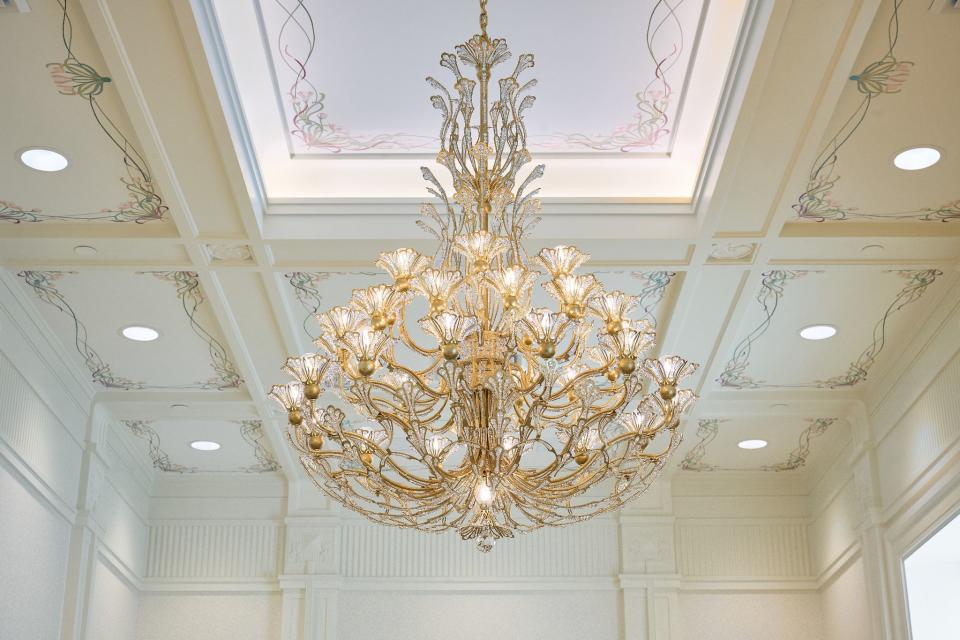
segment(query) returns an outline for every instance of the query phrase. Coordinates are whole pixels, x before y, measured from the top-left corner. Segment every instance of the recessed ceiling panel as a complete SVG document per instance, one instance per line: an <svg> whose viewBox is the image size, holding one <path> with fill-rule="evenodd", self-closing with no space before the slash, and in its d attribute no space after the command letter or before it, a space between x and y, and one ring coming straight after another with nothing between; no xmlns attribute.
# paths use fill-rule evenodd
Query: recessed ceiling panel
<svg viewBox="0 0 960 640"><path fill-rule="evenodd" d="M260 421L251 419L225 420L123 420L123 425L134 438L143 455L158 472L186 474L199 473L268 473L278 471L279 465L270 449ZM191 443L199 440L218 443L221 447L213 451L200 451L190 447Z"/></svg>
<svg viewBox="0 0 960 640"><path fill-rule="evenodd" d="M8 89L0 106L0 176L0 223L32 224L46 222L156 223L166 218L167 208L161 198L110 73L80 7L75 3L35 2L29 12L6 15L0 22L0 39L7 51L29 52L29 64L0 64L0 82ZM28 168L19 161L19 151L29 147L52 148L65 156L70 164L57 173L45 173Z"/></svg>
<svg viewBox="0 0 960 640"><path fill-rule="evenodd" d="M778 269L764 272L759 288L742 318L736 345L729 354L716 382L722 387L734 389L785 388L840 389L856 386L866 381L875 367L903 347L922 318L926 317L942 285L943 272L936 269L896 269L888 270L849 268L826 271L813 269L792 270ZM825 323L836 327L838 333L830 339L813 341L803 339L799 332L803 327Z"/></svg>
<svg viewBox="0 0 960 640"><path fill-rule="evenodd" d="M907 221L933 223L960 220L960 193L955 178L960 167L960 129L953 125L960 94L955 63L960 54L956 16L929 11L927 2L884 2L881 6L833 116L821 150L809 168L804 190L796 197L793 207L797 219L815 221ZM896 167L893 159L906 148L931 145L942 153L939 163L920 171L905 171Z"/></svg>
<svg viewBox="0 0 960 640"><path fill-rule="evenodd" d="M253 6L239 6L229 0L209 0L215 11L248 130L269 196L278 199L407 196L420 195L417 166L437 153L441 114L431 106L431 96L444 93L424 80L426 75L451 88L456 77L438 64L441 56L479 31L477 3L471 1L395 3L340 0L257 0ZM692 195L748 1L709 3L703 0L668 3L657 0L610 0L602 3L532 0L528 2L490 2L489 35L506 39L514 56L494 69L491 101L498 99L498 78L511 75L520 53L534 53L537 66L520 77L521 83L536 77L537 85L528 87L537 102L525 115L529 149L536 157L553 157L557 168L555 197L597 196L612 197L688 198ZM341 166L308 162L319 158L355 159ZM616 159L640 164L592 165L590 159ZM561 178L559 166L579 173L579 181ZM619 193L606 189L603 176L620 186ZM581 171L595 165L596 177ZM462 68L465 77L473 78L475 71Z"/></svg>
<svg viewBox="0 0 960 640"><path fill-rule="evenodd" d="M846 424L834 417L760 416L742 416L735 418L703 418L695 422L690 420L685 426L685 442L679 454L677 466L683 471L698 473L726 471L795 472L806 469L815 463L819 465L835 451L837 443L842 443ZM750 450L739 447L737 443L756 439L767 441L767 446Z"/></svg>
<svg viewBox="0 0 960 640"><path fill-rule="evenodd" d="M90 379L102 389L125 390L155 389L222 390L238 388L242 381L195 273L187 271L131 271L21 271L19 275L41 314L65 346L72 347L80 365L89 372ZM160 333L159 338L151 342L134 342L123 337L120 330L131 325L151 327Z"/></svg>

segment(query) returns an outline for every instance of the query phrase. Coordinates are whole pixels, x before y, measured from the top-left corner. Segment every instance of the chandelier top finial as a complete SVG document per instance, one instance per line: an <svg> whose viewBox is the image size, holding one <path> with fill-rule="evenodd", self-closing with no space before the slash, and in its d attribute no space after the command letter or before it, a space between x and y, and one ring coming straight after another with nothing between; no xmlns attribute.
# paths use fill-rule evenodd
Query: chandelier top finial
<svg viewBox="0 0 960 640"><path fill-rule="evenodd" d="M488 19L487 4L487 0L480 0L480 20L481 36L485 39L487 36L487 27Z"/></svg>

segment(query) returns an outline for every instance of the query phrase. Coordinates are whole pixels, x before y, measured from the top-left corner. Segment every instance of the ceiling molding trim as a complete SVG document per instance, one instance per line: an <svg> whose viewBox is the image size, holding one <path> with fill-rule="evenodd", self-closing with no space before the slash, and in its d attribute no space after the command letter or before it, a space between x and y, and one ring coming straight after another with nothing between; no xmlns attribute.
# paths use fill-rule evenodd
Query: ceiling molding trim
<svg viewBox="0 0 960 640"><path fill-rule="evenodd" d="M217 95L226 124L233 142L233 147L243 175L246 190L259 226L263 226L263 218L266 210L267 200L264 182L256 157L255 149L248 133L249 129L220 30L216 13L212 0L190 0L190 4L203 49L209 62L208 67L215 86Z"/></svg>

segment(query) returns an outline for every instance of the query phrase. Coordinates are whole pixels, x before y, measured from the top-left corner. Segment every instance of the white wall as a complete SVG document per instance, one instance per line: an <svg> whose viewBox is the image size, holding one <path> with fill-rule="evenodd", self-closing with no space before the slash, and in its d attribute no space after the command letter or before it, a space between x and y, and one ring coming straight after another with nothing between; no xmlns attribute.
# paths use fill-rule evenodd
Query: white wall
<svg viewBox="0 0 960 640"><path fill-rule="evenodd" d="M92 640L133 640L137 622L139 595L138 589L127 581L102 559L98 559L94 570L90 609L90 616L87 622L86 637Z"/></svg>
<svg viewBox="0 0 960 640"><path fill-rule="evenodd" d="M710 594L681 594L680 603L683 612L680 639L688 640L818 640L822 638L820 599L816 593L780 594L748 592L744 593Z"/></svg>
<svg viewBox="0 0 960 640"><path fill-rule="evenodd" d="M871 631L870 614L867 604L867 593L864 570L862 560L857 559L822 589L822 612L824 637L829 639L846 640L871 640Z"/></svg>
<svg viewBox="0 0 960 640"><path fill-rule="evenodd" d="M5 459L0 459L0 562L3 576L0 585L0 634L4 639L55 638L59 633L66 579L70 532L70 525L61 515L50 509L11 471Z"/></svg>
<svg viewBox="0 0 960 640"><path fill-rule="evenodd" d="M136 634L137 640L268 640L280 638L280 609L281 603L279 594L176 594L164 595L153 594L141 596Z"/></svg>
<svg viewBox="0 0 960 640"><path fill-rule="evenodd" d="M0 599L0 636L5 640L97 640L131 640L137 609L137 593L146 543L146 509L150 485L135 473L136 463L115 446L110 414L94 405L91 385L71 361L62 359L67 350L42 338L50 333L29 303L25 304L7 273L0 272L0 411Z"/></svg>
<svg viewBox="0 0 960 640"><path fill-rule="evenodd" d="M620 620L620 597L618 591L611 589L606 591L514 592L443 592L354 591L340 594L337 640L369 640L373 639L408 640L487 640L494 638L505 640L543 638L558 640L615 640L621 637Z"/></svg>

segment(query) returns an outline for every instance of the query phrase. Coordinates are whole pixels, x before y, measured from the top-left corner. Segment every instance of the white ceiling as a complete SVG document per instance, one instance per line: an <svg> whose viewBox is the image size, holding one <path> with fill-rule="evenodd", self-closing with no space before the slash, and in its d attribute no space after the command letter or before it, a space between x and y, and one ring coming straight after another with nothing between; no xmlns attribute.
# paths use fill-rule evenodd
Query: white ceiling
<svg viewBox="0 0 960 640"><path fill-rule="evenodd" d="M703 365L693 382L702 399L685 427L685 442L672 466L674 476L716 479L741 471L757 482L786 475L814 479L850 439L850 406L897 384L899 371L960 296L960 222L945 205L959 198L960 126L951 112L960 88L947 80L959 53L960 17L927 11L924 3L903 3L893 54L887 38L894 2L754 0L709 3L699 39L700 2L683 3L684 54L692 61L674 66L674 128L653 145L618 151L545 147L544 217L529 247L575 242L594 256L591 264L608 286L641 295L657 323L661 353L680 353ZM0 69L5 86L16 87L0 105L0 256L6 280L79 374L122 419L149 425L127 439L156 474L246 473L263 459L276 459L288 479L303 477L282 437L282 418L264 397L286 355L309 349L313 309L341 304L353 289L381 278L372 264L379 251L406 245L429 251L431 242L414 224L423 192L421 148L340 151L301 147L287 125L283 71L275 71L278 3L167 2L69 1L73 57L64 49L61 8L54 1L30 0L30 13L0 13L0 40L15 44L19 63ZM361 138L399 131L430 137L436 120L422 76L441 75L437 56L468 36L476 26L474 2L410 3L395 15L372 11L382 3L307 0L306 7L326 19L315 24L318 47L306 70L329 99L323 109ZM652 1L585 3L491 3L490 33L507 35L514 50L537 53L538 101L527 120L541 133L609 133L633 113L632 97L650 78L642 45ZM836 152L826 202L835 214L801 218L794 207L811 188L811 172L865 95L855 79L878 61L885 72L861 122ZM72 161L62 174L38 174L17 163L16 150L35 145L57 148ZM941 164L908 174L892 167L891 156L911 144L935 144L945 151ZM130 344L117 331L136 322L160 329L157 343ZM799 328L820 321L838 326L838 336L818 344L799 339ZM243 437L244 420L262 422L262 450ZM203 455L188 448L191 439L221 440L223 450ZM769 440L769 447L748 453L735 445L745 437ZM150 431L174 470L157 468ZM96 247L93 258L75 254L76 244ZM833 420L802 444L813 424ZM890 221L874 214L905 213ZM93 81L74 85L67 76Z"/></svg>

